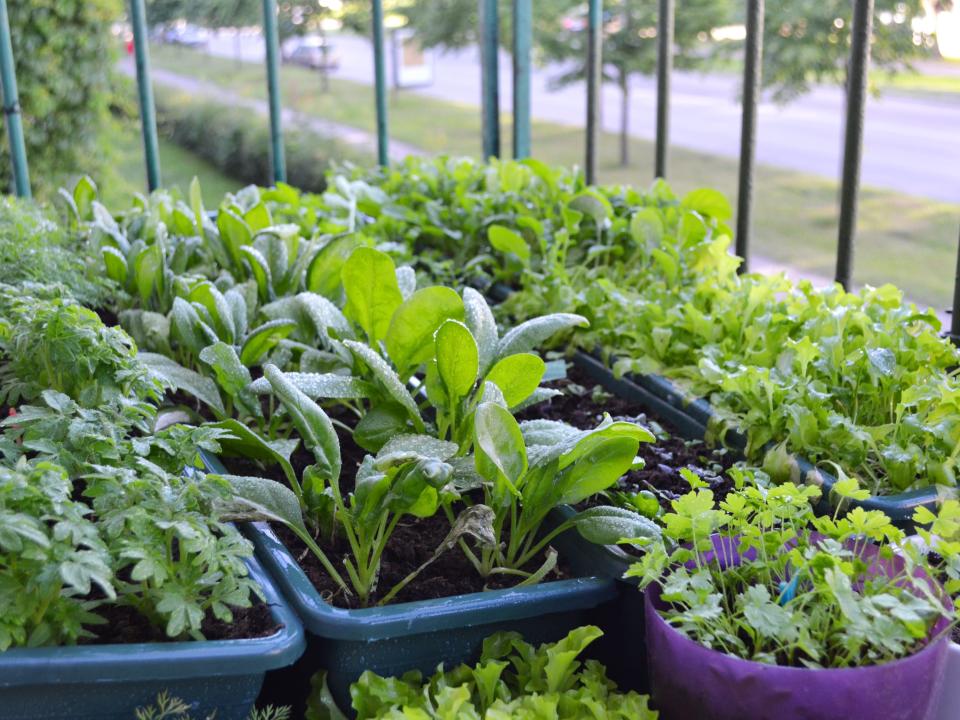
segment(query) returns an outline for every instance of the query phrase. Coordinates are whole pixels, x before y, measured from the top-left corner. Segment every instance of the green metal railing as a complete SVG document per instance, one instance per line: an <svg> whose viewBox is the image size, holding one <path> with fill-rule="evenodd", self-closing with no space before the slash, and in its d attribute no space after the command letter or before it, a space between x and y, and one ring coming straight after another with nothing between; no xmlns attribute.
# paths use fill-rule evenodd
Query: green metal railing
<svg viewBox="0 0 960 720"><path fill-rule="evenodd" d="M859 198L867 79L869 67L874 0L854 0L845 118L837 249L836 281L846 288L851 284ZM745 259L741 269L748 269L752 217L757 118L763 52L764 0L746 0L746 28L736 238L736 252ZM513 157L522 158L531 153L531 56L533 0L513 0ZM498 157L501 151L498 64L499 41L499 0L479 0L481 29L482 151L485 158ZM13 186L17 195L29 197L31 191L17 90L6 0L0 0L0 80L12 165ZM161 185L155 112L151 85L144 0L130 0L130 15L133 28L138 89L148 188L152 190ZM667 177L669 158L669 127L675 0L658 0L657 43L655 177ZM584 166L587 182L596 183L602 73L603 0L587 0L586 152ZM269 97L273 181L286 179L278 69L279 53L276 0L263 0L263 23ZM385 165L389 163L389 137L382 0L371 0L378 163ZM960 255L959 251L950 336L960 342Z"/></svg>

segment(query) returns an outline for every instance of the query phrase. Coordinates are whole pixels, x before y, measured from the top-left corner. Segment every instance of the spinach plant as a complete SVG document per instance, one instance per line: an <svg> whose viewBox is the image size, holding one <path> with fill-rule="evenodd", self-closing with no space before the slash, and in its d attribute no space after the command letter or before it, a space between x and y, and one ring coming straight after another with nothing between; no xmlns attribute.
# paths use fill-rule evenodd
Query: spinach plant
<svg viewBox="0 0 960 720"><path fill-rule="evenodd" d="M524 569L557 535L575 526L589 539L603 543L614 542L626 534L653 535L659 531L649 519L620 508L602 506L588 509L544 534L541 529L549 511L561 504L575 505L611 487L630 468L636 457L640 442L651 442L655 438L648 430L634 423L612 421L608 416L593 430L582 431L563 423L545 420L533 420L519 424L504 406L495 402L482 402L477 409L474 427L476 472L484 481L481 485L484 502L496 512L493 527L496 544L482 549L479 557L467 547L462 548L482 576L501 573L524 577L526 582L536 582L556 564L556 552L548 552L544 562L534 573Z"/></svg>
<svg viewBox="0 0 960 720"><path fill-rule="evenodd" d="M451 482L454 468L447 462L457 453L457 445L424 435L399 435L384 445L376 457L367 456L357 471L352 493L345 493L340 486L342 462L337 434L327 414L271 364L264 367L265 377L317 462L305 469L302 481L293 480L290 488L266 478L227 476L235 494L233 500L234 516L264 518L285 524L308 546L346 596L355 593L361 605L366 606L377 589L382 552L403 516L430 517L456 497L456 488ZM488 543L491 511L483 506L477 506L462 514L432 558L383 594L378 603L386 603L429 564L466 535ZM314 538L321 533L328 538L342 533L351 550L343 560L346 580Z"/></svg>

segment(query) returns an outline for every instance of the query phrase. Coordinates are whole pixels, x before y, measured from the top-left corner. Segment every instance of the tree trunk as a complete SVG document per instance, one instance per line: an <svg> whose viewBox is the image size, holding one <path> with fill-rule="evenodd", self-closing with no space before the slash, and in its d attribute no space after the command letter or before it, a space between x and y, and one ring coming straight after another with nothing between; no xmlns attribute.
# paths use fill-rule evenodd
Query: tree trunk
<svg viewBox="0 0 960 720"><path fill-rule="evenodd" d="M620 144L620 163L621 167L627 167L630 163L629 108L630 97L629 84L629 75L625 69L619 69L619 75L618 79L621 92Z"/></svg>

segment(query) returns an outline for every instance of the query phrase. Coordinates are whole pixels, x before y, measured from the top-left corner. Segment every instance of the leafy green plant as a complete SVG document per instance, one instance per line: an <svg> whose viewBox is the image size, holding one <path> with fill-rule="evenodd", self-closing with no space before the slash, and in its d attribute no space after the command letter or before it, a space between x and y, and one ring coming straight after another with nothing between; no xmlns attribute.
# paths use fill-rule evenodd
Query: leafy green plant
<svg viewBox="0 0 960 720"><path fill-rule="evenodd" d="M367 450L376 453L389 437L402 433L423 433L428 429L426 415L433 415L430 432L457 445L459 454L468 453L472 442L472 418L479 401L493 393L512 409L549 397L550 391L538 389L545 370L544 361L529 351L554 334L585 322L579 315L559 314L535 318L519 325L501 337L491 310L481 293L466 287L461 295L442 285L418 289L410 268L397 268L388 255L370 247L358 247L343 262L341 274L346 302L342 312L320 296L305 293L297 299L315 329L318 343L327 351L328 373L290 373L288 380L314 399L365 399L371 404L354 429L354 439ZM250 386L257 392L268 392L271 386L263 379ZM349 378L338 375L347 370Z"/></svg>
<svg viewBox="0 0 960 720"><path fill-rule="evenodd" d="M135 709L134 720L192 720L191 706L179 698L170 695L168 691L162 691L152 705ZM290 707L281 707L269 706L262 709L252 709L246 720L290 720ZM204 720L215 720L215 713L207 716Z"/></svg>
<svg viewBox="0 0 960 720"><path fill-rule="evenodd" d="M292 477L291 489L266 478L225 476L233 487L235 516L264 518L285 524L306 544L345 594L356 594L361 604L366 606L377 587L382 553L399 521L405 516L430 517L458 494L451 480L455 469L448 462L457 453L457 445L424 435L399 435L386 444L375 458L367 455L357 472L352 493L346 494L340 489L341 459L338 436L327 414L293 384L273 365L265 366L265 377L317 462L305 469L302 482ZM486 543L491 512L479 505L462 515L431 559L384 594L379 603L386 603L438 556L466 534ZM351 552L343 560L346 580L314 538L318 532L328 537L343 533Z"/></svg>
<svg viewBox="0 0 960 720"><path fill-rule="evenodd" d="M0 622L0 652L11 647L71 644L93 635L84 627L105 622L94 613L100 602L87 599L96 588L109 601L117 597L110 555L87 506L73 499L73 486L64 469L50 462L30 463L23 457L11 468L0 466L0 603L5 607Z"/></svg>
<svg viewBox="0 0 960 720"><path fill-rule="evenodd" d="M608 679L603 665L592 659L578 659L590 644L604 633L597 627L585 626L571 630L562 640L536 647L524 641L518 632L497 633L485 639L479 661L473 667L463 664L446 672L441 664L433 676L425 679L419 671L411 671L400 677L385 678L367 670L351 688L352 706L359 720L397 718L451 720L458 719L491 720L549 718L566 719L589 717L599 720L656 720L658 713L649 708L647 697L634 692L620 693L615 683ZM320 672L312 681L313 692L308 702L307 720L345 720L346 716L335 705L326 687L325 676Z"/></svg>
<svg viewBox="0 0 960 720"><path fill-rule="evenodd" d="M923 553L910 543L903 543L904 535L882 512L855 508L844 516L815 516L810 502L821 494L817 487L787 483L765 489L746 485L717 505L710 491L701 488L672 502L673 511L664 515L662 537L635 540L646 551L626 576L638 578L641 589L659 583L665 607L658 612L677 630L705 646L745 659L770 664L817 668L839 668L882 663L910 655L927 644L935 622L955 616L938 587L928 581L930 567ZM839 481L834 491L845 499L863 499L869 495L851 477Z"/></svg>
<svg viewBox="0 0 960 720"><path fill-rule="evenodd" d="M495 511L493 530L496 543L482 550L480 557L464 546L467 556L484 577L497 573L519 575L534 583L556 564L556 552L549 552L542 566L532 573L522 569L549 545L550 540L573 526L592 541L603 543L613 542L626 535L656 534L659 530L648 519L620 508L600 506L588 509L542 535L540 531L549 511L561 504L575 505L611 487L633 464L640 443L653 441L653 435L638 424L612 421L608 416L593 430L582 431L560 422L535 420L518 423L503 405L485 401L477 408L475 424L476 472L485 482L481 484L484 502Z"/></svg>

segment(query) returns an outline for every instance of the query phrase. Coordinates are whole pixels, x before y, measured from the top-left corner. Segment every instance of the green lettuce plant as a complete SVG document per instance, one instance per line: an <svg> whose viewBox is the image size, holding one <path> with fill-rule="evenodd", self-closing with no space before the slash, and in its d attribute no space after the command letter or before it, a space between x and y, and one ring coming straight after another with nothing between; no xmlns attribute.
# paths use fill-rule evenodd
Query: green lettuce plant
<svg viewBox="0 0 960 720"><path fill-rule="evenodd" d="M572 630L560 641L534 646L524 641L518 632L497 633L485 639L479 661L474 666L463 664L450 670L439 667L432 677L424 678L419 671L411 671L400 677L382 677L368 670L351 687L352 706L359 720L393 719L428 720L493 720L551 718L559 720L589 717L598 720L656 720L658 713L649 708L648 697L632 691L625 693L618 691L616 684L607 678L604 666L592 659L579 659L588 646L604 633L596 626L584 626ZM320 673L312 680L313 692L308 702L307 720L345 720L345 716L335 704L327 688L324 674Z"/></svg>

